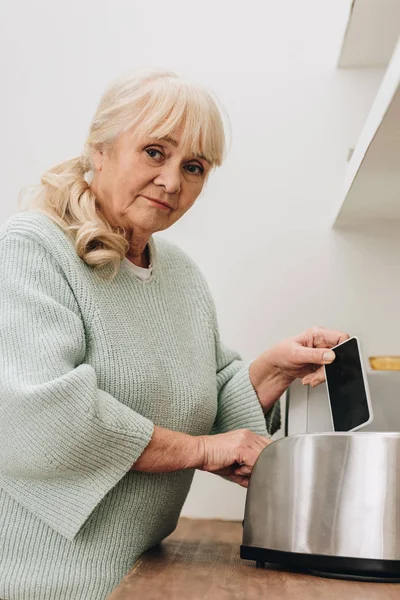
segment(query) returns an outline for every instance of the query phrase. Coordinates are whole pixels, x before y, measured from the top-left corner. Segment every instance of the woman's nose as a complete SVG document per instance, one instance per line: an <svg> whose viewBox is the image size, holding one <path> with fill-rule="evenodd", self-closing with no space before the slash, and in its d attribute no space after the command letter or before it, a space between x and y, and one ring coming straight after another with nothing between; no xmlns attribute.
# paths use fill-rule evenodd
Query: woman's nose
<svg viewBox="0 0 400 600"><path fill-rule="evenodd" d="M154 181L158 185L162 185L167 193L172 194L180 192L181 184L181 176L180 167L173 164L164 165Z"/></svg>

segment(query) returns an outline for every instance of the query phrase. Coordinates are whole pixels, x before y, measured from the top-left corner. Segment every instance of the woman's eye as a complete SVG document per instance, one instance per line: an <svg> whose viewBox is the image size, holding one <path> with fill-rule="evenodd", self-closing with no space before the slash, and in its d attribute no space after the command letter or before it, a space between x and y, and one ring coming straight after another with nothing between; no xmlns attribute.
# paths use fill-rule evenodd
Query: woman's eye
<svg viewBox="0 0 400 600"><path fill-rule="evenodd" d="M146 152L151 158L157 158L156 155L160 155L162 158L162 153L158 150L154 148L148 148L147 147Z"/></svg>
<svg viewBox="0 0 400 600"><path fill-rule="evenodd" d="M190 174L198 175L202 175L204 171L203 167L200 166L195 164L190 164L185 166Z"/></svg>
<svg viewBox="0 0 400 600"><path fill-rule="evenodd" d="M192 175L201 176L204 172L204 168L197 164L188 164L184 166L188 173ZM164 154L159 150L155 148L146 148L145 150L149 157L153 159L158 162L159 162L164 158Z"/></svg>

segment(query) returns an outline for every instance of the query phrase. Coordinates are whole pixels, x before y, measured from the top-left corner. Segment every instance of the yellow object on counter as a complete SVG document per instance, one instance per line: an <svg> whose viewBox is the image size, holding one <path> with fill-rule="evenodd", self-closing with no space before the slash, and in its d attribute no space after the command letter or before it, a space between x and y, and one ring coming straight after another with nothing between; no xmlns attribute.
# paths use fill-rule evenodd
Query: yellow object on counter
<svg viewBox="0 0 400 600"><path fill-rule="evenodd" d="M372 369L377 370L400 370L400 356L373 356L368 358Z"/></svg>

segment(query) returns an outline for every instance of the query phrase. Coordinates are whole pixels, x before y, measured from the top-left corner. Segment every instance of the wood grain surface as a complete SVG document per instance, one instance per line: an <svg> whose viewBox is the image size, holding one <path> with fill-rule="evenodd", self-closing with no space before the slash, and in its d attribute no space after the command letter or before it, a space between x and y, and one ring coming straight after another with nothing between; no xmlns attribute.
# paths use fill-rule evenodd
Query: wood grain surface
<svg viewBox="0 0 400 600"><path fill-rule="evenodd" d="M328 579L298 572L289 572L271 565L264 569L257 569L254 562L240 559L239 552L242 536L242 523L213 520L194 520L181 518L175 531L160 545L142 555L131 570L107 600L230 600L238 599L247 600L266 598L273 600L383 600L400 600L400 584L369 583Z"/></svg>

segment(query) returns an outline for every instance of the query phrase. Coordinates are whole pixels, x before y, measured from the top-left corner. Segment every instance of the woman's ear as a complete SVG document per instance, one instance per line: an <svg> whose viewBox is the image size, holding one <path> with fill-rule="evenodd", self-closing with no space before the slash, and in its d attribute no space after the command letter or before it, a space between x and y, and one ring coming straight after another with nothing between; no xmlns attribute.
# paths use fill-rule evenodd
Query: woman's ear
<svg viewBox="0 0 400 600"><path fill-rule="evenodd" d="M94 148L92 151L92 163L96 171L102 171L104 153L98 149Z"/></svg>

